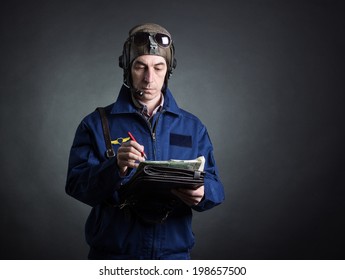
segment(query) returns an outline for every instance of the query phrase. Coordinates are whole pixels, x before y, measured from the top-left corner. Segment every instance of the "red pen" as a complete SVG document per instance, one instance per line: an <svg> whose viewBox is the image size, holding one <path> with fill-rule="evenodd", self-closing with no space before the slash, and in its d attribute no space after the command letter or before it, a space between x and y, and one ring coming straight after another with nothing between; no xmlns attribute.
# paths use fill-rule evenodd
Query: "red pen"
<svg viewBox="0 0 345 280"><path fill-rule="evenodd" d="M129 134L130 139L138 143L135 138L132 134L132 133L128 131L128 136ZM147 158L147 157L144 151L141 152L142 158L143 156L146 160Z"/></svg>

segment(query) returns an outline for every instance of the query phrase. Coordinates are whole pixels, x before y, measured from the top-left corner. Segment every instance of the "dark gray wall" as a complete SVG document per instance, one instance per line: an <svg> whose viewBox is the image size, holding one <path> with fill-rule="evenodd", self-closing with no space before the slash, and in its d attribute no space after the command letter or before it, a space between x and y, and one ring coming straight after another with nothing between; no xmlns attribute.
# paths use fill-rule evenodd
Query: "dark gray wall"
<svg viewBox="0 0 345 280"><path fill-rule="evenodd" d="M115 100L122 81L122 71L116 64L129 29L135 24L149 21L162 24L174 35L178 66L170 82L170 87L181 106L197 115L208 127L215 149L215 154L226 191L226 200L223 205L204 213L195 213L194 228L197 243L192 256L197 259L334 259L345 257L345 204L345 193L344 58L344 5L342 1L220 1L9 1L1 6L1 140L0 144L1 178L0 259L85 259L88 249L84 240L84 223L91 208L67 196L64 191L69 149L81 118L99 106L110 104Z"/></svg>

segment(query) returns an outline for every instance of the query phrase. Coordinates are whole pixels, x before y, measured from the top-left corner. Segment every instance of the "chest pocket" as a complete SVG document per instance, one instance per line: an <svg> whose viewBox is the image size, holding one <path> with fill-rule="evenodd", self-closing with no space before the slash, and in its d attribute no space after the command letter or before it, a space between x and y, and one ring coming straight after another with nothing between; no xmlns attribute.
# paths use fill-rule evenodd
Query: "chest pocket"
<svg viewBox="0 0 345 280"><path fill-rule="evenodd" d="M187 135L177 134L171 133L170 136L170 145L175 146L183 147L192 148L192 137L191 135Z"/></svg>

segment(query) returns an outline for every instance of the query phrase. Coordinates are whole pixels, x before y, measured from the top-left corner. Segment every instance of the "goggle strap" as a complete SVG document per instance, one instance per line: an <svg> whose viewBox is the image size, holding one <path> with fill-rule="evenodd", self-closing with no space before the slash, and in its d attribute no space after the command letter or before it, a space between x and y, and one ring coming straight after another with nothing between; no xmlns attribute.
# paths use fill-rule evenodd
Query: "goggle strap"
<svg viewBox="0 0 345 280"><path fill-rule="evenodd" d="M150 54L156 55L157 53L158 55L158 44L155 42L154 38L150 35L149 34L150 48Z"/></svg>

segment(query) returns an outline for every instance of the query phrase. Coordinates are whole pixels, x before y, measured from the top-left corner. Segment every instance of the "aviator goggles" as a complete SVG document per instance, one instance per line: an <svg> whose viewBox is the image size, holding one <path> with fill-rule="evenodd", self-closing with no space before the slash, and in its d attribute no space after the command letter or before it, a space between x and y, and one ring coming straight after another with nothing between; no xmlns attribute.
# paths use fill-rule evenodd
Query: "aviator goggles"
<svg viewBox="0 0 345 280"><path fill-rule="evenodd" d="M151 40L153 39L159 46L165 48L169 47L171 43L171 39L168 35L161 33L152 33L142 32L138 32L131 36L133 41L135 45L140 46L141 46L145 45L149 43L151 44Z"/></svg>

